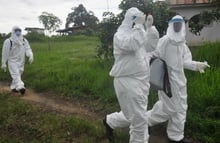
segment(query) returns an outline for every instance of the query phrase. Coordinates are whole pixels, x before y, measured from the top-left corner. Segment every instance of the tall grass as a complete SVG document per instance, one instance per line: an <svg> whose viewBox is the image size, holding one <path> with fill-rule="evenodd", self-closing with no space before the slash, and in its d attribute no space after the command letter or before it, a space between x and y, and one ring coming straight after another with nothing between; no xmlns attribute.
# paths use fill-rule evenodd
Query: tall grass
<svg viewBox="0 0 220 143"><path fill-rule="evenodd" d="M107 93L113 91L113 87L108 85L112 85L111 80L108 73L110 69L109 63L107 62L98 60L95 56L97 43L99 42L96 38L92 37L77 37L71 42L54 42L52 46L53 48L50 50L45 49L44 44L40 45L38 44L33 44L33 48L36 56L34 65L28 66L26 67L27 71L25 77L24 77L31 86L35 89L39 91L43 91L50 90L55 91L62 95L70 97L77 96L82 96L90 99L93 98L100 98L105 99L112 100L110 96L109 98Z"/></svg>
<svg viewBox="0 0 220 143"><path fill-rule="evenodd" d="M207 72L203 74L187 71L186 75L188 78L188 101L189 107L187 119L187 125L186 129L188 133L194 135L194 137L206 143L215 143L219 142L220 138L220 82L220 43L206 44L199 48L191 50L195 59L201 61L207 60L211 67L211 68L205 71Z"/></svg>

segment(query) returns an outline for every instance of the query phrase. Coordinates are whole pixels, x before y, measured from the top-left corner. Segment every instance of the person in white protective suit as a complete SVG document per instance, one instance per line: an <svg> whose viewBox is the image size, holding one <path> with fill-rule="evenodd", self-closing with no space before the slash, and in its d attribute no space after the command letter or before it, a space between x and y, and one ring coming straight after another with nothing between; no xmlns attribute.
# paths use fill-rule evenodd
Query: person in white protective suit
<svg viewBox="0 0 220 143"><path fill-rule="evenodd" d="M184 68L195 71L200 71L200 73L203 73L205 68L210 66L205 62L201 62L193 61L191 53L189 49L186 44L185 37L185 22L181 16L177 15L170 20L166 35L159 40L157 48L154 54L154 56L158 57L164 60L167 64L169 80L171 85L172 98L168 98L163 91L158 91L159 97L159 101L155 104L151 110L147 112L148 116L148 125L153 126L159 123L163 122L168 121L167 132L169 138L171 143L188 143L192 142L184 137L184 127L186 119L187 105L187 81L184 72Z"/></svg>
<svg viewBox="0 0 220 143"><path fill-rule="evenodd" d="M156 50L156 48L159 38L159 33L156 28L157 27L153 26L153 16L149 14L147 17L147 18L144 25L145 25L146 30L145 37L145 49L148 56L145 57L146 60L150 60L151 55L151 51L152 52ZM129 122L124 115L122 111L121 112L117 112L107 116L107 119L115 120L114 124L117 124L114 126L113 124L113 128L120 128L124 128L129 127L130 123ZM108 129L111 131L108 131L111 140L112 136L113 129L111 128Z"/></svg>
<svg viewBox="0 0 220 143"><path fill-rule="evenodd" d="M159 33L155 26L153 26L153 17L150 13L147 17L145 24L146 30L146 40L145 42L146 46L145 44L146 52L148 53L153 51L156 50L156 47L159 40Z"/></svg>
<svg viewBox="0 0 220 143"><path fill-rule="evenodd" d="M145 56L145 32L144 27L145 15L140 11L136 8L131 8L126 11L125 17L122 23L114 36L114 42L113 40L114 48L114 54L115 62L109 74L114 77L114 86L117 97L121 108L121 112L117 112L107 115L106 119L102 120L106 128L106 133L109 140L113 142L113 130L115 129L129 126L130 130L130 143L148 143L148 134L147 111L147 106L149 90L149 61L146 61Z"/></svg>
<svg viewBox="0 0 220 143"><path fill-rule="evenodd" d="M13 92L19 92L22 94L26 93L25 92L25 89L23 81L21 80L21 76L24 70L25 59L25 55L29 58L29 62L30 64L33 63L33 54L29 44L27 40L22 36L22 31L20 27L14 26L12 30L11 37L5 40L3 45L2 52L2 65L1 67L4 72L6 72L7 66L8 63L8 67L12 80L12 82L10 87Z"/></svg>

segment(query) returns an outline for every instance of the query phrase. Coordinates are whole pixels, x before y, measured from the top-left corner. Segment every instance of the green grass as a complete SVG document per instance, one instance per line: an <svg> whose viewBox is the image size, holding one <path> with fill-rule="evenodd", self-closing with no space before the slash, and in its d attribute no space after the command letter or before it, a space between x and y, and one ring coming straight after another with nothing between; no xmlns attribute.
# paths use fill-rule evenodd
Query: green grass
<svg viewBox="0 0 220 143"><path fill-rule="evenodd" d="M41 44L37 43L32 44L33 50L35 54L35 63L30 66L26 66L26 71L24 78L28 85L38 91L47 91L49 90L57 92L57 93L66 97L77 97L75 96L85 97L89 99L96 99L101 97L103 100L107 99L108 101L113 100L112 96L108 97L110 91L113 95L113 88L111 79L108 74L110 67L108 62L98 60L95 55L96 55L96 47L98 43L98 39L93 37L81 38L76 37L70 42L56 42L52 43L52 47L49 51L44 43Z"/></svg>
<svg viewBox="0 0 220 143"><path fill-rule="evenodd" d="M15 98L8 95L2 95L1 93L0 98L0 142L2 143L7 142L11 143L15 142L34 143L58 143L70 141L85 142L97 142L101 139L103 134L103 130L97 122L86 120L88 119L83 119L79 117L71 116L66 116L66 117L49 113L39 108L34 108L30 105L26 103L20 101Z"/></svg>
<svg viewBox="0 0 220 143"><path fill-rule="evenodd" d="M28 88L32 88L38 92L46 92L51 91L65 98L79 98L88 101L89 106L108 113L119 109L118 103L114 91L112 79L109 75L112 63L112 61L101 60L96 58L96 48L99 43L99 39L95 37L78 36L74 37L63 37L59 38L55 37L52 40L52 47L49 51L46 42L38 43L30 43L34 52L35 60L34 65L26 65L23 78ZM219 87L220 79L220 43L216 43L212 44L206 44L198 48L192 49L193 59L201 61L207 60L211 66L211 68L207 70L205 74L201 74L198 72L186 71L186 76L188 80L188 101L189 107L186 128L186 134L192 136L196 139L206 143L217 143L220 139L220 85ZM157 99L156 94L151 94L149 97L149 105L151 108ZM10 81L10 77L8 73L4 73L0 72L0 80L5 80ZM118 140L124 140L128 135L119 135ZM91 123L86 122L84 123L90 126ZM91 125L92 129L94 124L98 125L95 123ZM72 122L68 122L69 125Z"/></svg>
<svg viewBox="0 0 220 143"><path fill-rule="evenodd" d="M38 92L45 92L52 91L63 97L75 98L82 97L89 100L94 100L102 102L108 102L115 103L117 102L114 91L113 86L112 79L109 75L109 73L112 63L107 61L101 60L96 57L97 46L99 42L98 38L95 37L77 36L75 37L70 37L68 40L67 37L62 37L59 40L56 36L52 41L50 51L48 48L48 44L44 42L40 43L31 43L34 54L35 61L33 65L26 64L23 79L28 87L33 89ZM6 73L0 73L0 80L10 80L10 76Z"/></svg>
<svg viewBox="0 0 220 143"><path fill-rule="evenodd" d="M211 68L207 70L205 74L201 74L197 72L191 72L187 71L186 75L188 78L188 101L189 107L187 119L187 123L186 130L189 134L194 135L194 137L206 143L215 143L219 142L220 138L220 85L219 87L220 79L220 42L212 44L206 44L200 48L194 49L192 50L194 59L201 61L207 60L211 66Z"/></svg>
<svg viewBox="0 0 220 143"><path fill-rule="evenodd" d="M20 100L16 97L14 97L9 94L0 94L0 143L65 143L69 142L84 143L107 143L104 133L104 130L102 125L101 120L93 120L75 116L71 115L66 116L49 111L39 107L34 107L31 105ZM118 143L124 143L124 141L128 142L127 134L123 133L122 131L118 131L116 135L116 140L117 138Z"/></svg>

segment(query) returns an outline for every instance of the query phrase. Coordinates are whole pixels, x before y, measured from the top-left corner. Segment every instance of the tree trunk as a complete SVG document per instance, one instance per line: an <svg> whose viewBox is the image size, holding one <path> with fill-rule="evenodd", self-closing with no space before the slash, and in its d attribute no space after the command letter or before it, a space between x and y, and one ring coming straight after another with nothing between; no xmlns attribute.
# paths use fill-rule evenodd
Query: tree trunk
<svg viewBox="0 0 220 143"><path fill-rule="evenodd" d="M48 50L51 50L51 41L49 35L48 38Z"/></svg>

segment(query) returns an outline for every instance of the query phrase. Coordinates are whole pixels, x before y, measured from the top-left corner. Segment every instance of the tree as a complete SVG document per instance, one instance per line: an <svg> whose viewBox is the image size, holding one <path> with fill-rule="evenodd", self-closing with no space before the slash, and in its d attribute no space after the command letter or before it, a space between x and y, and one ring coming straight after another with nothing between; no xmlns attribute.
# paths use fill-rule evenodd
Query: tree
<svg viewBox="0 0 220 143"><path fill-rule="evenodd" d="M141 11L145 13L147 10L147 6L149 3L149 1L145 0L134 0L136 1L132 0L121 0L123 1L119 4L119 8L123 11L121 12L124 13L124 15L127 10L128 9L132 7L136 7L141 10Z"/></svg>
<svg viewBox="0 0 220 143"><path fill-rule="evenodd" d="M42 12L42 14L38 17L39 21L39 22L43 24L45 28L45 31L46 29L49 33L50 34L55 31L55 30L59 28L59 27L62 23L62 21L56 16L51 13L46 12ZM50 47L50 39L48 36L48 47L50 50L51 45Z"/></svg>
<svg viewBox="0 0 220 143"><path fill-rule="evenodd" d="M204 11L202 12L191 20L189 22L190 31L196 35L200 35L200 33L204 27L208 26L209 25L213 22L219 22L220 20L220 4L219 0L210 0L211 3L214 8L210 11Z"/></svg>
<svg viewBox="0 0 220 143"><path fill-rule="evenodd" d="M92 27L96 26L99 20L98 19L94 14L95 13L91 11L87 11L85 7L81 4L77 7L72 8L73 12L69 13L66 19L66 28L70 27L69 26L69 24L73 23L76 26L84 26L84 25Z"/></svg>
<svg viewBox="0 0 220 143"><path fill-rule="evenodd" d="M112 12L104 12L103 15L103 20L99 25L99 36L98 34L101 43L98 48L98 52L97 56L100 57L103 55L106 60L112 56L113 48L112 42L113 40L114 33L115 33L117 28L121 22L122 21L120 17L119 16L115 16Z"/></svg>
<svg viewBox="0 0 220 143"><path fill-rule="evenodd" d="M38 18L40 23L42 23L45 28L45 31L46 29L49 33L50 34L59 28L62 23L62 21L56 16L51 13L46 12L42 12L42 13Z"/></svg>

